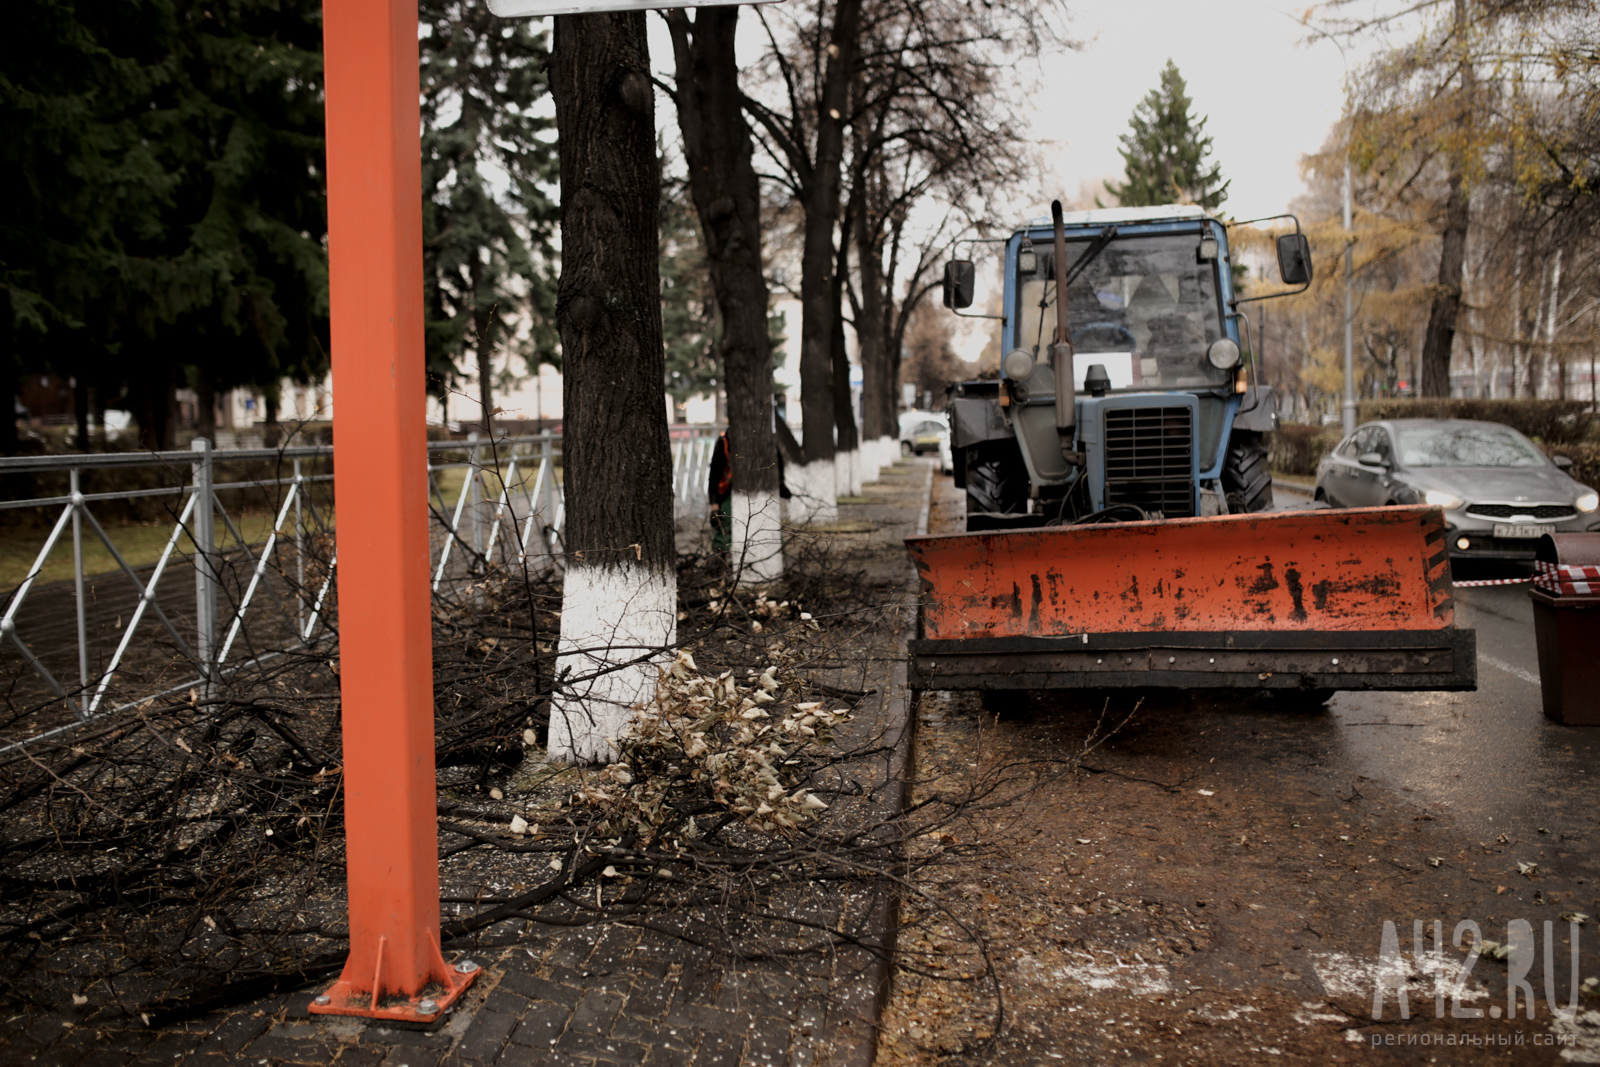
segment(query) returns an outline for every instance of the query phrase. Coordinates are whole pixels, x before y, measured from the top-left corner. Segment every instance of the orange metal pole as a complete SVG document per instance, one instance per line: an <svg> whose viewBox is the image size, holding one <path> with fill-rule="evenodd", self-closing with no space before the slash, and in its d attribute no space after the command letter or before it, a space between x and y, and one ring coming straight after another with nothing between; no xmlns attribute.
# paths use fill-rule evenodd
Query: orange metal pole
<svg viewBox="0 0 1600 1067"><path fill-rule="evenodd" d="M450 968L440 952L426 474L418 28L416 0L326 0L324 11L331 324L335 415L338 576L350 954L340 980L312 1004L312 1012L426 1021L441 1013L476 976L471 964Z"/></svg>

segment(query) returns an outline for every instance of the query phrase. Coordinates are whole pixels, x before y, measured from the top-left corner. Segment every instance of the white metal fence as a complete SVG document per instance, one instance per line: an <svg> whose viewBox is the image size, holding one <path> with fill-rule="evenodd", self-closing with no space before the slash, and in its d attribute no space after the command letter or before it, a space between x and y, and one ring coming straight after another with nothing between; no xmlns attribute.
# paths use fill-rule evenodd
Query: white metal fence
<svg viewBox="0 0 1600 1067"><path fill-rule="evenodd" d="M10 712L0 724L0 753L159 696L191 690L207 695L219 681L253 664L337 638L326 622L337 557L332 550L332 446L220 451L197 439L191 451L0 458L0 477L24 473L67 479L67 494L0 501L0 509L60 509L26 576L7 596L0 620L0 671ZM435 596L450 599L499 565L559 566L565 515L558 434L430 443L428 473L432 524L430 572ZM94 514L98 506L148 498L168 498L171 530L155 562L129 561L106 524ZM675 516L685 520L704 513L706 480L716 427L679 427L673 438ZM83 493L79 484L85 473L144 468L179 484ZM44 567L70 536L71 579L40 582ZM246 507L270 508L272 522L263 537L249 538L239 524ZM115 563L110 573L88 573L85 528ZM184 568L192 572L193 599L175 589ZM130 666L139 651L161 644L160 654ZM246 477L219 481L219 471L239 468Z"/></svg>

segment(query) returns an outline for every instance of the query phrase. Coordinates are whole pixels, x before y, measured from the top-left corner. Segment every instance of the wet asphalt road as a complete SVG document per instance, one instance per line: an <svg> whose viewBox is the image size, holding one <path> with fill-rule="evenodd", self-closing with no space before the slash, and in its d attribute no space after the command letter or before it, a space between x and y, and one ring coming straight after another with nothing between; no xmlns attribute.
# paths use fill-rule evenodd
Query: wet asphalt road
<svg viewBox="0 0 1600 1067"><path fill-rule="evenodd" d="M1416 800L1443 805L1463 828L1487 835L1533 821L1555 786L1585 781L1600 773L1600 729L1561 726L1543 716L1531 608L1526 585L1457 589L1457 625L1476 630L1479 653L1478 692L1397 694L1341 693L1331 703L1347 759L1355 771L1391 786L1410 788ZM1400 728L1353 725L1376 721L1411 722L1418 726Z"/></svg>
<svg viewBox="0 0 1600 1067"><path fill-rule="evenodd" d="M1322 709L1226 690L1035 693L1003 713L983 710L977 693L931 694L920 725L918 765L930 769L1009 760L1079 762L1083 773L1038 785L1012 822L981 819L950 837L986 845L941 867L942 884L1001 959L998 984L1011 1004L1008 1020L978 1061L1015 1064L1161 1062L1197 1067L1245 1064L1600 1063L1600 1002L1574 993L1575 975L1600 977L1600 940L1575 917L1600 915L1600 858L1592 844L1600 729L1564 727L1543 717L1528 585L1456 589L1456 624L1477 632L1479 689L1464 693L1338 693ZM957 1027L940 1024L938 998L905 981L889 1016L895 1065L943 1063L929 1052L961 1038ZM1540 1003L1513 1018L1510 965L1467 952L1475 938L1508 941L1514 920L1554 937L1529 972ZM959 532L963 495L945 478L936 480L930 531ZM1402 974L1413 999L1409 1016L1373 1015L1374 991ZM1380 958L1386 922L1402 944L1397 961ZM1102 733L1108 708L1130 717L1109 736ZM1506 569L1457 575L1462 579L1518 576ZM1479 1005L1458 1015L1443 997ZM1443 941L1415 935L1438 922Z"/></svg>
<svg viewBox="0 0 1600 1067"><path fill-rule="evenodd" d="M1490 835L1535 820L1554 788L1600 777L1600 728L1566 727L1544 718L1528 584L1456 588L1456 626L1477 631L1478 691L1470 693L1338 693L1328 705L1338 726L1337 750L1353 772L1408 793L1415 802L1443 806L1464 830ZM1457 579L1527 577L1526 566L1458 568ZM1299 502L1305 498L1279 489L1279 506Z"/></svg>

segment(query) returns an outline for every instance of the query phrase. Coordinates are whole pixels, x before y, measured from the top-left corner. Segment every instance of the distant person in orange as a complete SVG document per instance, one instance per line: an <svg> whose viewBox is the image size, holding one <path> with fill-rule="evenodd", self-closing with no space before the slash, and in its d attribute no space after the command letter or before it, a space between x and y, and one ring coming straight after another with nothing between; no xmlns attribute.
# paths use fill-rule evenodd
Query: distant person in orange
<svg viewBox="0 0 1600 1067"><path fill-rule="evenodd" d="M714 553L725 556L732 548L732 472L728 436L725 430L717 439L713 448L709 470L708 493L711 506L712 548Z"/></svg>
<svg viewBox="0 0 1600 1067"><path fill-rule="evenodd" d="M725 430L717 439L714 445L709 466L708 487L713 552L722 555L729 553L732 547L732 476L731 457L728 436ZM776 455L780 498L789 499L793 495L785 483L782 453L780 449Z"/></svg>

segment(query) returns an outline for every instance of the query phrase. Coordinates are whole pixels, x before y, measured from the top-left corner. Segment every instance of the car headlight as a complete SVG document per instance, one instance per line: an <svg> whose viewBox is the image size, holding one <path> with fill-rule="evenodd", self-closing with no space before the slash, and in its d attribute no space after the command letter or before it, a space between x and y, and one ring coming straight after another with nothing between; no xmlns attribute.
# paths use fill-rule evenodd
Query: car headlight
<svg viewBox="0 0 1600 1067"><path fill-rule="evenodd" d="M1464 502L1460 497L1446 492L1435 490L1429 490L1424 495L1424 500L1427 505L1440 507L1445 510L1453 510L1462 506Z"/></svg>
<svg viewBox="0 0 1600 1067"><path fill-rule="evenodd" d="M1579 496L1573 504L1580 513L1588 513L1600 508L1600 493L1589 491Z"/></svg>

